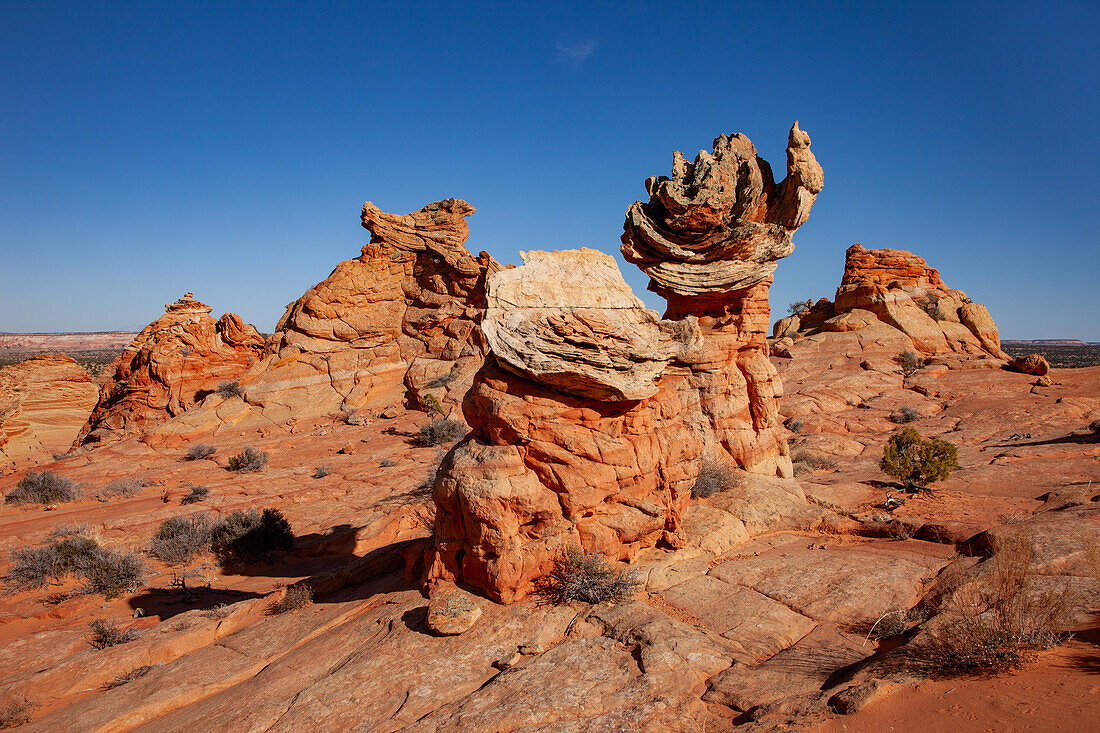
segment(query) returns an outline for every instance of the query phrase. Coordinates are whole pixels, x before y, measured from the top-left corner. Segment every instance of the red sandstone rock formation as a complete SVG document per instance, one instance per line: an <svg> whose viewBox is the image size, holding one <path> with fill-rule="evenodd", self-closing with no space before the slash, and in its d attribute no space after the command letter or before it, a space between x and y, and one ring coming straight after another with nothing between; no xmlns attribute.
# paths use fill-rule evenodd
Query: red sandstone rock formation
<svg viewBox="0 0 1100 733"><path fill-rule="evenodd" d="M799 338L821 331L856 331L880 322L898 330L909 339L913 348L926 354L962 354L1006 359L1007 355L1001 350L997 327L984 305L971 301L962 291L949 288L943 283L937 270L928 266L925 260L907 251L888 249L867 250L858 243L847 249L844 274L834 303L824 299L801 312L777 321L773 328L772 354L787 357L792 343Z"/></svg>
<svg viewBox="0 0 1100 733"><path fill-rule="evenodd" d="M660 540L673 548L683 543L682 517L703 456L769 475L791 476L791 466L778 416L779 382L767 356L768 292L776 260L792 252L791 234L804 222L822 183L822 173L797 122L789 134L788 177L776 186L769 167L744 135L721 136L691 164L675 153L673 176L648 179L649 203L636 202L627 212L622 253L651 277L650 288L670 301L665 320L659 320L632 295L610 257L591 250L526 254L524 267L490 276L484 331L493 349L464 402L464 413L474 432L446 458L436 484L436 548L430 555L429 579L464 580L506 603L524 597L549 567L562 543L578 543L612 558L629 559Z"/></svg>
<svg viewBox="0 0 1100 733"><path fill-rule="evenodd" d="M70 357L58 355L39 355L0 370L0 466L18 465L52 460L52 454L66 452L95 405L99 392L86 371Z"/></svg>
<svg viewBox="0 0 1100 733"><path fill-rule="evenodd" d="M268 343L268 358L240 378L245 391L244 403L226 406L216 400L161 429L161 437L170 441L253 420L267 424L312 416L384 406L406 397L415 408L429 395L454 408L461 400L488 350L479 326L485 306L485 277L502 267L484 251L476 258L463 247L470 231L466 219L475 209L460 199L446 199L406 215L387 214L368 201L362 209L362 224L373 236L358 258L339 263L330 276L289 305Z"/></svg>
<svg viewBox="0 0 1100 733"><path fill-rule="evenodd" d="M1046 375L1050 368L1049 364L1045 357L1037 353L1028 355L1017 357L1009 361L1007 367L1011 370L1026 374L1037 376L1041 376Z"/></svg>
<svg viewBox="0 0 1100 733"><path fill-rule="evenodd" d="M262 356L263 337L236 314L226 313L217 321L210 316L211 308L188 294L165 308L167 313L141 331L118 358L113 366L113 377L103 386L99 401L76 441L85 445L115 440L146 429L184 412L217 388L222 381L234 381Z"/></svg>

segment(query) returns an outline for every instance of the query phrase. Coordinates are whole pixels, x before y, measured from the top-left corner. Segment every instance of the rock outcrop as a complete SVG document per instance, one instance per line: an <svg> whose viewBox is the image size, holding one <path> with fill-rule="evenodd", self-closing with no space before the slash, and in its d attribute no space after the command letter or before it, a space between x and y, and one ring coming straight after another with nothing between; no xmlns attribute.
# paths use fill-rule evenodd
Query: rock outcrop
<svg viewBox="0 0 1100 733"><path fill-rule="evenodd" d="M0 369L0 466L22 465L52 460L52 454L67 452L98 399L99 390L82 367L69 357L60 355L39 355Z"/></svg>
<svg viewBox="0 0 1100 733"><path fill-rule="evenodd" d="M1008 369L1022 373L1037 376L1041 376L1046 375L1050 368L1048 361L1040 354L1036 353L1022 356L1011 359L1006 366Z"/></svg>
<svg viewBox="0 0 1100 733"><path fill-rule="evenodd" d="M235 314L227 313L216 321L210 314L212 308L187 293L176 302L165 306L166 313L142 330L112 365L112 377L103 385L98 403L77 438L78 443L89 445L116 440L150 428L189 409L217 388L221 382L236 380L262 357L264 342L258 331Z"/></svg>
<svg viewBox="0 0 1100 733"><path fill-rule="evenodd" d="M382 407L405 399L416 408L431 395L446 407L456 409L488 350L479 326L485 307L485 277L503 267L485 252L473 257L464 247L469 231L466 219L475 209L460 199L446 199L404 216L385 213L367 201L360 220L372 236L357 258L341 262L327 278L290 304L267 343L267 357L241 377L243 401L228 405L216 400L163 428L160 439L170 441L253 420L267 424L327 414Z"/></svg>
<svg viewBox="0 0 1100 733"><path fill-rule="evenodd" d="M997 327L985 306L971 301L964 292L947 287L936 269L929 267L924 259L907 251L890 249L869 250L855 243L847 250L843 277L833 302L823 299L800 312L776 322L773 328L773 354L780 355L791 345L782 339L796 339L822 331L855 331L880 322L900 331L910 340L914 349L925 354L959 354L1007 359L1001 347Z"/></svg>
<svg viewBox="0 0 1100 733"><path fill-rule="evenodd" d="M675 153L673 176L648 179L649 203L636 202L627 212L621 252L651 276L650 288L669 301L663 321L632 295L611 258L593 250L525 253L525 266L488 277L487 309L482 328L492 349L464 401L464 414L473 431L443 462L435 485L436 547L429 554L428 579L468 582L507 604L530 593L564 544L577 544L623 561L659 542L675 548L683 544L682 517L704 458L768 475L791 476L791 465L778 415L779 382L767 356L768 292L776 260L792 252L791 234L803 223L822 184L822 173L797 122L790 132L787 179L776 185L769 167L744 135L721 136L691 164Z"/></svg>

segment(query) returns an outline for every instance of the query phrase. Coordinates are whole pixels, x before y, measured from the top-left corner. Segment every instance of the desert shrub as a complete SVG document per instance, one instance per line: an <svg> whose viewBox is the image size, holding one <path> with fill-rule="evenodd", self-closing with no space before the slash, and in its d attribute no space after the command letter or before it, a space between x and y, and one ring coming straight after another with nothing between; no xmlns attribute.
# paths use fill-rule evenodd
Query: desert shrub
<svg viewBox="0 0 1100 733"><path fill-rule="evenodd" d="M387 458L380 461L380 466L385 468L392 467L396 465L396 461L392 459Z"/></svg>
<svg viewBox="0 0 1100 733"><path fill-rule="evenodd" d="M185 495L181 498L181 504L186 505L200 502L206 500L209 495L209 490L206 486L200 485L188 485L189 493Z"/></svg>
<svg viewBox="0 0 1100 733"><path fill-rule="evenodd" d="M158 528L150 540L147 553L169 566L186 565L200 555L210 550L214 525L209 515L204 512L185 517L172 517L164 521Z"/></svg>
<svg viewBox="0 0 1100 733"><path fill-rule="evenodd" d="M294 585L287 588L282 598L274 602L267 607L266 612L269 615L277 615L297 610L311 604L313 599L313 590L307 585Z"/></svg>
<svg viewBox="0 0 1100 733"><path fill-rule="evenodd" d="M948 478L951 470L958 467L956 446L948 441L936 439L925 440L914 428L906 428L888 439L880 464L881 470L901 481L908 492L912 493L927 488L928 484Z"/></svg>
<svg viewBox="0 0 1100 733"><path fill-rule="evenodd" d="M185 459L191 461L206 459L214 455L216 451L215 447L211 445L199 443L191 446L185 455Z"/></svg>
<svg viewBox="0 0 1100 733"><path fill-rule="evenodd" d="M927 314L936 321L942 321L946 319L946 316L942 310L940 304L940 299L929 293L926 294L917 300L917 305Z"/></svg>
<svg viewBox="0 0 1100 733"><path fill-rule="evenodd" d="M419 399L422 407L430 414L437 415L441 417L445 414L442 406L438 399L434 395L427 393L421 395Z"/></svg>
<svg viewBox="0 0 1100 733"><path fill-rule="evenodd" d="M119 687L144 676L154 668L149 665L143 665L129 671L120 675L110 682L105 685L103 689L108 690Z"/></svg>
<svg viewBox="0 0 1100 733"><path fill-rule="evenodd" d="M800 419L792 417L793 418L788 418L784 424L786 428L792 432L799 433L804 427L803 423Z"/></svg>
<svg viewBox="0 0 1100 733"><path fill-rule="evenodd" d="M268 460L268 454L251 447L246 447L242 452L229 458L228 465L230 470L244 473L261 471L266 467Z"/></svg>
<svg viewBox="0 0 1100 733"><path fill-rule="evenodd" d="M904 351L895 356L894 360L899 366L905 376L909 376L924 366L926 362L913 351Z"/></svg>
<svg viewBox="0 0 1100 733"><path fill-rule="evenodd" d="M109 620L96 618L91 621L89 625L90 634L87 639L90 645L99 650L129 642L137 638L137 633L131 629L121 627L115 622Z"/></svg>
<svg viewBox="0 0 1100 733"><path fill-rule="evenodd" d="M887 608L871 626L866 635L870 639L884 639L900 635L908 630L911 615L908 609L892 606Z"/></svg>
<svg viewBox="0 0 1100 733"><path fill-rule="evenodd" d="M215 392L220 396L227 399L244 395L243 391L238 381L234 380L235 381L224 381L219 384L216 389Z"/></svg>
<svg viewBox="0 0 1100 733"><path fill-rule="evenodd" d="M96 495L96 499L101 502L106 502L115 498L128 498L138 494L143 486L142 482L134 480L116 480L109 483L98 491Z"/></svg>
<svg viewBox="0 0 1100 733"><path fill-rule="evenodd" d="M692 497L697 498L705 498L739 485L741 480L735 469L725 462L708 459L704 459L701 464L700 471L692 488Z"/></svg>
<svg viewBox="0 0 1100 733"><path fill-rule="evenodd" d="M26 475L17 483L16 488L8 492L5 498L5 504L48 504L75 501L79 495L78 491L71 480L49 471L36 472L28 471Z"/></svg>
<svg viewBox="0 0 1100 733"><path fill-rule="evenodd" d="M50 541L80 536L89 535L91 530L89 526L85 524L57 524L47 537Z"/></svg>
<svg viewBox="0 0 1100 733"><path fill-rule="evenodd" d="M812 307L812 300L803 301L793 302L788 305L787 309L788 315L800 315Z"/></svg>
<svg viewBox="0 0 1100 733"><path fill-rule="evenodd" d="M904 424L918 420L922 417L917 410L909 406L904 406L896 412L891 414L889 418L893 423Z"/></svg>
<svg viewBox="0 0 1100 733"><path fill-rule="evenodd" d="M631 599L641 582L634 570L618 570L598 552L589 552L578 546L567 546L556 559L553 569L544 577L540 586L541 593L552 603L561 604L577 601L588 603L616 603Z"/></svg>
<svg viewBox="0 0 1100 733"><path fill-rule="evenodd" d="M1035 582L1043 577L1033 571L1031 544L1021 537L1009 539L988 562L993 563L990 573L982 579L956 589L941 610L945 622L932 633L930 640L911 652L908 661L915 671L938 676L999 672L1020 666L1040 650L1053 647L1065 638L1061 630L1073 619L1079 599L1068 587L1042 588Z"/></svg>
<svg viewBox="0 0 1100 733"><path fill-rule="evenodd" d="M424 446L435 446L455 441L461 438L464 432L464 424L458 421L438 417L420 428L419 441Z"/></svg>
<svg viewBox="0 0 1100 733"><path fill-rule="evenodd" d="M318 479L326 477L332 474L330 470L327 466L322 465L315 468L315 470L313 474L313 478Z"/></svg>
<svg viewBox="0 0 1100 733"><path fill-rule="evenodd" d="M294 537L290 524L278 509L264 509L262 514L253 508L247 511L238 510L222 519L213 529L211 545L213 549L223 564L242 562L267 561L279 551L288 551L293 547Z"/></svg>
<svg viewBox="0 0 1100 733"><path fill-rule="evenodd" d="M95 540L83 533L69 534L65 527L65 535L45 546L17 549L11 553L11 565L5 579L5 589L10 592L40 589L52 584L61 582L94 560L101 549Z"/></svg>
<svg viewBox="0 0 1100 733"><path fill-rule="evenodd" d="M834 470L838 468L838 464L834 458L828 455L805 449L798 449L790 453L796 476L812 475L817 470Z"/></svg>
<svg viewBox="0 0 1100 733"><path fill-rule="evenodd" d="M142 558L135 553L125 550L116 550L101 548L79 562L75 572L84 578L85 582L81 591L90 594L97 593L113 599L125 592L131 592L140 587L146 577L146 567Z"/></svg>
<svg viewBox="0 0 1100 733"><path fill-rule="evenodd" d="M0 704L0 730L4 729L13 728L26 724L31 721L31 712L37 705L30 701L23 699L12 699Z"/></svg>
<svg viewBox="0 0 1100 733"><path fill-rule="evenodd" d="M226 618L232 611L232 607L229 605L224 603L220 603L202 612L202 614L205 618L218 620Z"/></svg>

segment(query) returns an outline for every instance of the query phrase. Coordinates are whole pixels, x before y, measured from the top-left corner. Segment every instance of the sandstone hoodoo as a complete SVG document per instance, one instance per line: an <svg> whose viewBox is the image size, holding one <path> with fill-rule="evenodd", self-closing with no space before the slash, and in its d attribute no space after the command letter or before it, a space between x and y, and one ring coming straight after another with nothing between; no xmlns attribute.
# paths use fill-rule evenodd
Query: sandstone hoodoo
<svg viewBox="0 0 1100 733"><path fill-rule="evenodd" d="M111 379L103 386L98 403L79 435L78 442L86 445L119 439L151 427L185 411L216 390L221 383L234 381L261 358L264 341L258 331L235 314L226 313L216 321L210 314L212 308L187 293L176 302L165 306L166 313L143 329L116 360Z"/></svg>
<svg viewBox="0 0 1100 733"><path fill-rule="evenodd" d="M96 402L100 392L85 370L68 356L39 355L0 370L0 466L49 461L54 453L66 453Z"/></svg>
<svg viewBox="0 0 1100 733"><path fill-rule="evenodd" d="M421 407L428 394L451 408L459 403L488 350L479 327L485 304L485 277L502 266L485 252L473 257L463 246L470 232L466 219L475 209L460 199L446 199L404 216L385 213L368 201L363 207L361 221L373 236L357 258L340 262L329 276L289 305L268 342L266 359L241 377L246 402L231 409L213 401L164 429L172 439L254 420L267 424L333 413L383 407L404 395L412 407Z"/></svg>
<svg viewBox="0 0 1100 733"><path fill-rule="evenodd" d="M891 249L867 249L856 243L847 250L843 277L833 302L824 299L775 323L773 353L787 357L792 341L823 331L857 331L873 324L885 324L908 337L912 348L924 354L955 354L1006 359L1007 355L1001 349L997 327L985 306L971 301L963 291L950 288L944 284L937 270L928 266L924 259L907 251Z"/></svg>
<svg viewBox="0 0 1100 733"><path fill-rule="evenodd" d="M809 137L794 124L789 138L787 179L776 185L770 168L743 134L716 138L713 153L701 152L693 164L675 154L673 178L648 179L649 203L635 203L627 212L622 252L651 276L651 288L670 302L663 321L632 294L611 258L593 250L524 253L525 266L490 275L483 331L492 349L464 402L464 414L474 432L444 459L436 484L436 546L429 556L428 580L461 580L483 589L506 603L527 596L564 546L575 543L611 558L628 559L659 542L675 548L685 541L681 521L704 456L767 475L791 476L791 465L778 415L779 384L767 356L768 292L776 260L792 252L791 234L804 222L822 183L822 171L809 149Z"/></svg>

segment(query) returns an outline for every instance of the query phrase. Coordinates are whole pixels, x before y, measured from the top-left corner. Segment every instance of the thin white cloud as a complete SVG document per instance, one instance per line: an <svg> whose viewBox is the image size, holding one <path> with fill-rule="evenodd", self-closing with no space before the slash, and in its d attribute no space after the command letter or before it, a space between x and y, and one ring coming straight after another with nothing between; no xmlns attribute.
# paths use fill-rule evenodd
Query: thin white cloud
<svg viewBox="0 0 1100 733"><path fill-rule="evenodd" d="M557 42L557 58L559 62L578 69L582 68L598 47L597 41L593 39L576 39L568 40L562 39Z"/></svg>

